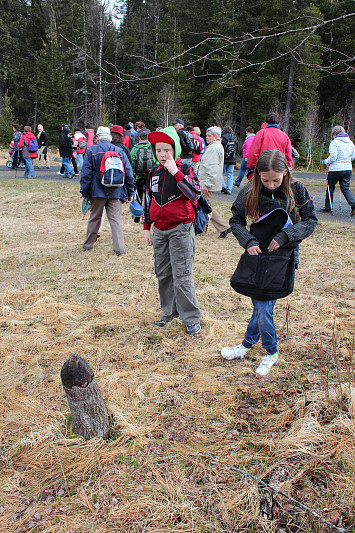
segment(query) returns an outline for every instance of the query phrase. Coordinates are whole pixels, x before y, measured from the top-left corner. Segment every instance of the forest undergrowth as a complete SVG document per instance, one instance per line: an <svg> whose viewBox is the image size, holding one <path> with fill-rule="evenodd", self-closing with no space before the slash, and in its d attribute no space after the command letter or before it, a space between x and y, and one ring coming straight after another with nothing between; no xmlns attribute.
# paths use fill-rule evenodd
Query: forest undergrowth
<svg viewBox="0 0 355 533"><path fill-rule="evenodd" d="M82 252L87 220L81 214L78 184L21 180L1 180L0 377L0 466L0 530L6 532L76 533L309 532L355 531L355 476L354 269L353 254L355 238L351 225L321 220L314 235L302 244L294 294L276 303L275 320L279 337L279 362L265 379L257 379L254 372L263 351L258 344L243 361L223 361L219 349L240 342L252 310L250 299L235 294L228 283L242 251L233 235L221 241L211 225L206 236L197 239L193 279L202 313L202 332L195 338L188 337L178 318L159 330L152 323L160 316L152 250L144 245L142 226L133 222L125 206L123 220L127 254L118 258L113 252L108 223L92 252ZM108 441L93 439L86 442L72 434L68 406L61 383L60 368L71 353L77 353L90 363L110 415L111 433ZM230 206L224 201L217 206L228 219Z"/></svg>

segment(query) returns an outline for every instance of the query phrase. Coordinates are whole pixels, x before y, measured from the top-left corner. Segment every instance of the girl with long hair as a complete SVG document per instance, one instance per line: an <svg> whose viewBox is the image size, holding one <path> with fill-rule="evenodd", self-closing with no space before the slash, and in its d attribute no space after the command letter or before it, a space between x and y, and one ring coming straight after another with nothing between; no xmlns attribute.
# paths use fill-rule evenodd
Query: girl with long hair
<svg viewBox="0 0 355 533"><path fill-rule="evenodd" d="M255 168L254 177L248 185L241 190L232 207L232 217L230 221L231 230L241 246L252 256L263 254L271 254L280 248L294 248L294 255L295 267L298 268L298 244L305 238L312 234L317 223L314 205L305 187L299 182L293 180L285 157L279 150L266 150L260 155ZM236 346L222 348L221 353L222 357L229 360L234 359L242 359L249 351L251 347L261 339L262 345L266 352L256 370L257 377L262 377L267 375L272 367L278 362L277 337L273 317L273 309L277 298L270 300L252 298L254 309L242 343ZM267 216L276 209L286 211L289 219L288 227L280 227L268 242L260 242L247 228L247 219L254 223L258 222L261 217L265 227ZM264 276L269 275L265 271Z"/></svg>

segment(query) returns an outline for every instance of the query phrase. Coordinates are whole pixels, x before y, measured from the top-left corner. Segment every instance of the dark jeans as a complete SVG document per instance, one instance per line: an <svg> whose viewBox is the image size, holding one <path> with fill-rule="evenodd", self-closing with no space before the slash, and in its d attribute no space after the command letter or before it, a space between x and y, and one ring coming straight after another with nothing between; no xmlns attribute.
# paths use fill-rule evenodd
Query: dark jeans
<svg viewBox="0 0 355 533"><path fill-rule="evenodd" d="M22 161L26 162L25 161L22 156L22 151L14 151L13 155L12 168L13 169L14 169L19 166L20 162Z"/></svg>
<svg viewBox="0 0 355 533"><path fill-rule="evenodd" d="M143 178L138 178L136 181L136 189L139 200L142 205L143 203L143 199L146 188L146 184L147 178Z"/></svg>
<svg viewBox="0 0 355 533"><path fill-rule="evenodd" d="M329 171L327 180L328 182L331 199L333 205L333 201L335 186L339 182L340 187L341 191L351 208L355 208L355 198L351 191L349 190L351 177L352 177L352 170L345 170L343 171ZM325 198L325 209L330 209L330 205L328 192L327 190Z"/></svg>
<svg viewBox="0 0 355 533"><path fill-rule="evenodd" d="M239 186L241 183L244 177L247 170L247 158L245 157L243 157L241 163L239 173L237 177L234 182L234 185Z"/></svg>
<svg viewBox="0 0 355 533"><path fill-rule="evenodd" d="M69 161L69 165L71 160L72 166L73 164L73 169L75 174L78 174L78 169L77 165L76 160L73 156L72 158L67 158ZM65 172L65 167L63 163L60 170L61 174L64 174Z"/></svg>

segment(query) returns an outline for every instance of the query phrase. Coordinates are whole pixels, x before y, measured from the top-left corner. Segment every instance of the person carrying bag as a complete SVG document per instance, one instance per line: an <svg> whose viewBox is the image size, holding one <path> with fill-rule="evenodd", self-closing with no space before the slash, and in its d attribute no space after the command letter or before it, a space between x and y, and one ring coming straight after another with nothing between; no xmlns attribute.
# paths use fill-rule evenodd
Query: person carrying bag
<svg viewBox="0 0 355 533"><path fill-rule="evenodd" d="M261 339L265 354L256 370L256 377L264 377L278 361L277 338L273 317L273 309L277 299L286 296L292 292L294 284L294 273L298 266L298 246L301 241L312 234L317 223L314 205L305 187L299 182L293 181L285 156L279 150L265 150L260 156L257 162L253 180L241 191L232 207L232 217L229 222L233 233L245 251L231 280L231 285L237 292L251 297L254 308L253 313L241 344L233 347L224 347L221 351L222 357L228 360L244 358L252 346ZM247 231L247 217L255 221Z"/></svg>

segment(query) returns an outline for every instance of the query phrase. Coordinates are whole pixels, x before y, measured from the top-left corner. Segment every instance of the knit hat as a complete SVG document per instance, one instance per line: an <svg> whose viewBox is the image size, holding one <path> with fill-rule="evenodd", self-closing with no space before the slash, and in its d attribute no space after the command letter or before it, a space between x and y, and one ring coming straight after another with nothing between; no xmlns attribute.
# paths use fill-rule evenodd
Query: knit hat
<svg viewBox="0 0 355 533"><path fill-rule="evenodd" d="M100 138L101 137L105 137L110 139L110 140L112 139L110 131L111 130L107 127L101 126L97 129L96 136L96 137Z"/></svg>
<svg viewBox="0 0 355 533"><path fill-rule="evenodd" d="M113 125L111 128L111 133L116 133L123 136L123 130L122 126L118 125Z"/></svg>

